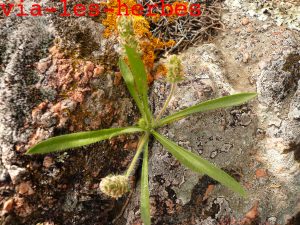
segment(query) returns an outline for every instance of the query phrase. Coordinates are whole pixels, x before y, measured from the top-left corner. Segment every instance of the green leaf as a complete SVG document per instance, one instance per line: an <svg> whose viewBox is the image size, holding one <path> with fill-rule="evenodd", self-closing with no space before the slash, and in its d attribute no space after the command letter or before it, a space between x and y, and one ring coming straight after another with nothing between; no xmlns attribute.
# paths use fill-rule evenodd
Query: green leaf
<svg viewBox="0 0 300 225"><path fill-rule="evenodd" d="M143 155L142 173L141 176L141 194L140 199L141 203L141 217L145 225L149 225L151 224L150 211L150 201L149 196L148 177L148 143L146 143Z"/></svg>
<svg viewBox="0 0 300 225"><path fill-rule="evenodd" d="M238 93L240 94L236 94L219 98L203 102L187 108L178 112L175 113L162 119L157 123L156 127L162 126L164 125L186 117L194 113L203 112L216 109L223 108L240 105L250 100L255 97L256 97L257 93Z"/></svg>
<svg viewBox="0 0 300 225"><path fill-rule="evenodd" d="M128 45L124 45L127 54L132 74L136 83L137 89L142 100L145 111L148 121L150 121L151 115L148 103L147 91L148 91L147 79L147 75L144 64L140 56L136 51L135 49L128 46Z"/></svg>
<svg viewBox="0 0 300 225"><path fill-rule="evenodd" d="M219 182L233 191L238 193L243 196L246 196L246 193L242 186L233 178L225 172L199 156L179 146L165 137L154 131L151 132L157 140L175 157L178 161L193 171L201 174L202 173L207 175Z"/></svg>
<svg viewBox="0 0 300 225"><path fill-rule="evenodd" d="M125 62L121 57L119 60L119 67L125 82L130 93L137 105L142 116L145 117L145 113L143 107L143 103L139 96L139 94L137 90L136 89L134 78L129 68Z"/></svg>
<svg viewBox="0 0 300 225"><path fill-rule="evenodd" d="M142 60L140 56L136 51L135 49L125 45L126 54L127 54L131 70L137 85L138 90L142 98L148 97L147 96L147 92L148 88L147 83L147 76L143 61Z"/></svg>
<svg viewBox="0 0 300 225"><path fill-rule="evenodd" d="M101 141L107 139L109 139L115 136L127 133L142 132L143 130L139 128L135 127L129 127L127 128L116 128L106 129L94 131L81 132L53 137L39 143L27 151L26 154L41 154L59 151L61 151L72 148L79 147Z"/></svg>

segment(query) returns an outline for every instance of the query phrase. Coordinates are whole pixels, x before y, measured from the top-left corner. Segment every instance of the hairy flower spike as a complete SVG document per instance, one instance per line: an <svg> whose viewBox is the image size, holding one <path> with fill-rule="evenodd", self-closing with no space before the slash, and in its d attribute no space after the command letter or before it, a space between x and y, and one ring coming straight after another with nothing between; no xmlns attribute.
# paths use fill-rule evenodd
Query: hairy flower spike
<svg viewBox="0 0 300 225"><path fill-rule="evenodd" d="M133 20L131 16L119 16L117 20L117 25L120 39L120 43L123 45L127 45L133 48L137 48L138 44L136 40L133 28Z"/></svg>
<svg viewBox="0 0 300 225"><path fill-rule="evenodd" d="M100 184L100 190L105 194L113 198L117 198L116 199L123 196L123 195L129 191L129 182L127 177L123 175L110 175L104 178L103 178Z"/></svg>
<svg viewBox="0 0 300 225"><path fill-rule="evenodd" d="M183 70L182 64L180 59L175 55L172 55L167 65L167 80L172 83L174 83L178 82L182 80L184 75Z"/></svg>

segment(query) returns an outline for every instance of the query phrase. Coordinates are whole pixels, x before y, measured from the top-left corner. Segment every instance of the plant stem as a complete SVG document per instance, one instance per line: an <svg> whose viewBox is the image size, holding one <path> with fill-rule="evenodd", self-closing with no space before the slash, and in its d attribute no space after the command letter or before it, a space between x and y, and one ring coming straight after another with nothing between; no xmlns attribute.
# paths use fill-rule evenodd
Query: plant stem
<svg viewBox="0 0 300 225"><path fill-rule="evenodd" d="M146 143L147 144L148 144L149 132L146 132L142 137L139 142L137 150L135 155L127 171L126 172L125 176L129 177L133 170L134 170L135 166L136 163L139 157L139 156L143 150Z"/></svg>
<svg viewBox="0 0 300 225"><path fill-rule="evenodd" d="M153 120L152 115L152 114L149 107L148 102L149 101L143 103L145 104L143 104L144 108L145 118L148 124L151 124L152 122L152 118Z"/></svg>
<svg viewBox="0 0 300 225"><path fill-rule="evenodd" d="M164 113L167 108L170 101L175 91L176 87L176 83L172 83L171 88L169 95L166 100L163 106L163 107L157 116L155 120L157 123L161 117Z"/></svg>

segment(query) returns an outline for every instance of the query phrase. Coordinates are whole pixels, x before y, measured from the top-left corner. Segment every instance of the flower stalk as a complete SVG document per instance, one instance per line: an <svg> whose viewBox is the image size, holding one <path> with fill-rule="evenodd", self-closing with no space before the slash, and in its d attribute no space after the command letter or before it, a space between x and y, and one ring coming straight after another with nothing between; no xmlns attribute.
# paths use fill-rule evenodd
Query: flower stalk
<svg viewBox="0 0 300 225"><path fill-rule="evenodd" d="M129 177L133 171L135 167L137 161L144 148L146 143L148 143L149 135L150 135L149 132L146 132L142 137L139 142L137 150L135 155L131 162L131 163L128 169L125 174L126 177Z"/></svg>
<svg viewBox="0 0 300 225"><path fill-rule="evenodd" d="M170 102L170 101L174 94L177 86L176 83L172 83L171 86L170 92L162 108L158 114L155 120L155 124L156 123L160 120L162 116L165 112Z"/></svg>

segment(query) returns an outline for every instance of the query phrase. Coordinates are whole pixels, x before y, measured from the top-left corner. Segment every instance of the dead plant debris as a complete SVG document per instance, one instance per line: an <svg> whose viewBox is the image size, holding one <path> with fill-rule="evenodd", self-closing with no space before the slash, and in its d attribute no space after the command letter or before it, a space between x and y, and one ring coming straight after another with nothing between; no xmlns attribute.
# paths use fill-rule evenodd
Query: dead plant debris
<svg viewBox="0 0 300 225"><path fill-rule="evenodd" d="M201 16L191 16L171 17L161 16L155 19L151 18L152 17L148 18L150 24L151 30L154 36L164 41L174 40L176 44L166 51L171 53L178 52L186 49L189 47L199 43L200 42L209 40L217 34L219 30L223 30L224 26L220 20L221 16L221 4L222 0L201 0L185 1L165 0L165 4L176 4L176 2L180 2L189 4L198 3L201 5ZM162 5L160 0L139 0L137 1L145 6L149 4L157 4L158 6ZM160 7L152 12L161 14L161 12L157 11Z"/></svg>

